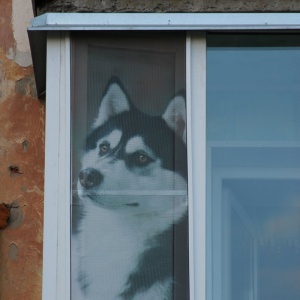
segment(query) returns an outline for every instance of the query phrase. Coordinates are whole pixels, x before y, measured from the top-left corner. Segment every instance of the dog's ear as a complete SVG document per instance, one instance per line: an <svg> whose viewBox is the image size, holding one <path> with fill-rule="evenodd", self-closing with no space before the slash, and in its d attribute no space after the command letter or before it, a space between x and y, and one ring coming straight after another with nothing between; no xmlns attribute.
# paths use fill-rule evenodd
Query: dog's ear
<svg viewBox="0 0 300 300"><path fill-rule="evenodd" d="M108 86L105 93L99 108L98 116L95 120L94 125L93 123L93 128L100 126L104 123L110 118L125 111L129 111L130 110L130 106L127 95L121 87L117 82L113 82L108 85Z"/></svg>
<svg viewBox="0 0 300 300"><path fill-rule="evenodd" d="M162 116L162 118L166 121L167 125L179 135L182 139L185 144L186 142L186 110L185 101L183 97L181 96L176 96L169 104L166 109Z"/></svg>

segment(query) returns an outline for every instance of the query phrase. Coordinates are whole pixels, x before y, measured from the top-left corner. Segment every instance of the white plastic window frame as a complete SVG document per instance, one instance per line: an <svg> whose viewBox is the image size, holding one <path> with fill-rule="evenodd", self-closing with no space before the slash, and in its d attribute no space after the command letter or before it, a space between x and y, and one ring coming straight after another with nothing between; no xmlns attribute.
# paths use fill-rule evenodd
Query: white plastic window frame
<svg viewBox="0 0 300 300"><path fill-rule="evenodd" d="M70 153L70 125L71 121L70 110L70 75L71 69L70 58L71 42L69 32L73 30L183 30L187 32L186 45L186 85L188 128L187 136L189 176L189 207L190 269L190 300L210 299L210 286L208 277L211 272L206 272L207 258L211 257L206 251L206 221L206 69L206 32L213 30L221 31L300 30L300 14L210 14L195 14L49 14L33 19L29 30L47 32L46 82L47 89L46 100L46 149L45 172L45 194L43 280L43 300L64 299L70 299L70 202L71 198Z"/></svg>

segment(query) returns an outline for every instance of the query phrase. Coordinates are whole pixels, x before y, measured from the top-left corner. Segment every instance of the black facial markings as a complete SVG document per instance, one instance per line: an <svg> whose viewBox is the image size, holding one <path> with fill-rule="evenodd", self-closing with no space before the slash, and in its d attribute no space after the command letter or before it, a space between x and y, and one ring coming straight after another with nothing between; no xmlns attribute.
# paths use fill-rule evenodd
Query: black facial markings
<svg viewBox="0 0 300 300"><path fill-rule="evenodd" d="M92 131L86 141L86 151L96 149L98 141L111 133L115 129L122 131L122 136L118 145L113 149L106 149L107 145L101 150L99 148L99 155L105 155L104 152L107 151L107 155L116 159L124 160L128 168L138 167L143 168L149 165L154 160L149 155L143 156L147 153L139 153L138 151L131 155L127 155L124 148L129 139L139 135L145 144L149 147L156 157L160 159L162 163L161 167L178 173L187 180L186 147L181 138L176 136L175 132L167 126L166 122L159 116L150 116L139 111L133 108L129 111L124 112L111 118L105 123Z"/></svg>
<svg viewBox="0 0 300 300"><path fill-rule="evenodd" d="M126 206L137 207L139 206L139 203L134 203L136 202L132 203L127 203Z"/></svg>
<svg viewBox="0 0 300 300"><path fill-rule="evenodd" d="M103 138L108 136L112 131L116 129L120 129L120 125L117 124L115 118L111 118L108 122L104 123L103 125L96 128L89 134L86 140L85 146L85 150L87 151L95 149L97 146L98 141ZM105 143L105 140L104 142L101 143Z"/></svg>
<svg viewBox="0 0 300 300"><path fill-rule="evenodd" d="M125 160L129 168L138 167L142 168L147 166L155 160L153 159L142 150L139 151L137 151L131 154L127 154Z"/></svg>

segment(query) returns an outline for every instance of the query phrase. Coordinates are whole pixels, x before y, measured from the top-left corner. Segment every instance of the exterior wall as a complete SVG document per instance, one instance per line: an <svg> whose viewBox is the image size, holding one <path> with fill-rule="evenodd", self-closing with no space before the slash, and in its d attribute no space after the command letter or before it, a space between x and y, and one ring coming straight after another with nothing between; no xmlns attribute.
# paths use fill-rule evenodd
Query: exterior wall
<svg viewBox="0 0 300 300"><path fill-rule="evenodd" d="M36 0L36 7L38 15L48 12L128 12L279 12L300 11L300 1L296 0L250 0L228 0L224 1L216 0L154 0L150 1L132 0L54 0L50 1L44 0Z"/></svg>
<svg viewBox="0 0 300 300"><path fill-rule="evenodd" d="M0 204L5 203L10 213L7 227L3 229L5 222L3 222L0 231L0 299L6 299L10 300L17 299L41 299L42 253L43 207L44 157L44 104L37 100L31 58L26 29L29 21L33 16L32 4L30 0L23 0L20 6L20 0L0 0L0 148ZM0 220L5 218L7 211L3 205L0 211Z"/></svg>

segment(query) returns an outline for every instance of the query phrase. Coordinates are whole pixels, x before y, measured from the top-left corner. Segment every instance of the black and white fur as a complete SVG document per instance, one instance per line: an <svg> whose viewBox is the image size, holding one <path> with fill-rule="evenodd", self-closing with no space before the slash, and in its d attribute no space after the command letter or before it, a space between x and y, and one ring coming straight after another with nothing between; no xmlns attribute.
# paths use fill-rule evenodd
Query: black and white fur
<svg viewBox="0 0 300 300"><path fill-rule="evenodd" d="M75 246L73 255L72 284L72 299L123 300L151 300L188 299L187 210L187 198L183 191L187 189L186 149L185 141L186 123L185 102L183 96L177 96L170 102L162 116L150 116L139 111L132 105L118 80L114 80L109 83L101 103L98 115L92 127L92 131L86 141L86 150L82 158L82 167L77 184L78 198L83 208L82 218L73 239ZM180 244L174 255L174 231ZM178 269L174 271L174 260Z"/></svg>

